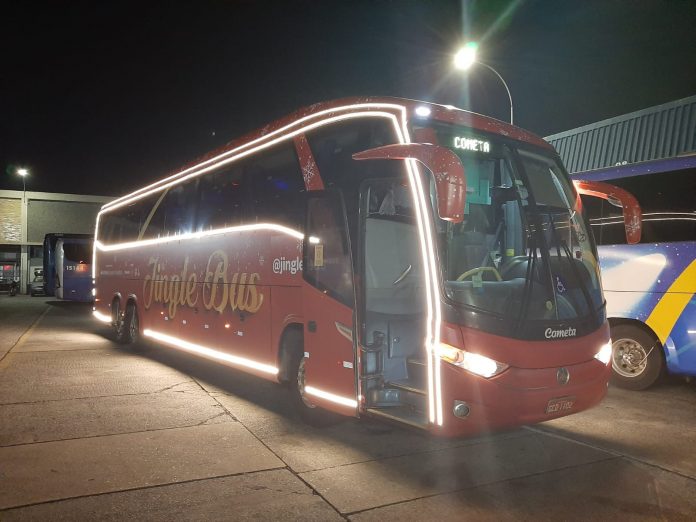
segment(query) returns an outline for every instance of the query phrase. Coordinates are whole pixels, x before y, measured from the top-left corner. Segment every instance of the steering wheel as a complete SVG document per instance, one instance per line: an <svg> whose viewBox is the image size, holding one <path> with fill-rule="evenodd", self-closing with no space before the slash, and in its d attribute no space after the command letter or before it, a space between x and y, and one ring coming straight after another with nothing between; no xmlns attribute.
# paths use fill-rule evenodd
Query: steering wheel
<svg viewBox="0 0 696 522"><path fill-rule="evenodd" d="M479 273L486 272L493 272L497 280L498 281L502 281L502 277L498 271L495 267L489 267L485 266L483 267L477 267L469 270L461 274L461 275L455 280L459 282L464 280L467 278Z"/></svg>

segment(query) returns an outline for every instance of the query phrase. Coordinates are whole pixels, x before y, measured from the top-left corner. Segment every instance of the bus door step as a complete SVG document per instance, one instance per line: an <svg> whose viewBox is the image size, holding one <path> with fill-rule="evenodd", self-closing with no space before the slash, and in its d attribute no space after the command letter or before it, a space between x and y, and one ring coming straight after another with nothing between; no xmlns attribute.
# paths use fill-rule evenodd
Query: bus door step
<svg viewBox="0 0 696 522"><path fill-rule="evenodd" d="M412 381L413 380L408 379L408 380L389 381L386 385L394 388L407 391L407 392L419 395L427 395L427 391L421 388Z"/></svg>
<svg viewBox="0 0 696 522"><path fill-rule="evenodd" d="M427 418L421 413L415 411L409 407L403 406L392 408L386 410L373 408L369 408L365 411L370 415L401 424L405 424L420 429L428 429L428 423Z"/></svg>

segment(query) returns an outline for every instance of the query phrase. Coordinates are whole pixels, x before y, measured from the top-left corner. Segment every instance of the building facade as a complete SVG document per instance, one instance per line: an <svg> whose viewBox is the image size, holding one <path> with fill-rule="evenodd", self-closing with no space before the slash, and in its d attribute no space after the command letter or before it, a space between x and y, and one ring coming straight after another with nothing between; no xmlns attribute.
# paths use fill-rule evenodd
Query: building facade
<svg viewBox="0 0 696 522"><path fill-rule="evenodd" d="M72 233L93 234L96 216L102 205L114 199L113 197L25 191L0 190L0 277L11 278L20 282L20 293L27 293L27 283L33 279L35 271L43 267L43 240L46 233Z"/></svg>

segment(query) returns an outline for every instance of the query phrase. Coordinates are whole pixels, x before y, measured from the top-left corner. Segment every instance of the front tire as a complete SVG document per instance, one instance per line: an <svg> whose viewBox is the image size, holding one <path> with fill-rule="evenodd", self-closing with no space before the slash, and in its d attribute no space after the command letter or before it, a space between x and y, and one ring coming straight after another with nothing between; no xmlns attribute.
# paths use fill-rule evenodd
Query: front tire
<svg viewBox="0 0 696 522"><path fill-rule="evenodd" d="M612 350L612 372L611 383L622 388L637 391L646 389L656 382L663 372L665 366L661 344L651 333L640 327L629 324L621 324L611 328Z"/></svg>
<svg viewBox="0 0 696 522"><path fill-rule="evenodd" d="M292 351L290 356L288 376L293 405L302 420L307 424L314 427L324 427L337 423L337 417L333 414L314 405L309 397L304 393L305 379L305 361L304 352L296 349Z"/></svg>

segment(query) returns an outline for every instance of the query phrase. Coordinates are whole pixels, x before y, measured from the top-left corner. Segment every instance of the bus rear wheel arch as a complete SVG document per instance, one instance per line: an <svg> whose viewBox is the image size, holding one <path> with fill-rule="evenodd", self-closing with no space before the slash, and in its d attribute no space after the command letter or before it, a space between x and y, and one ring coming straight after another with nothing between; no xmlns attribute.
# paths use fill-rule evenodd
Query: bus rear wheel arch
<svg viewBox="0 0 696 522"><path fill-rule="evenodd" d="M620 322L611 324L612 354L612 372L611 383L621 388L638 391L646 389L655 383L663 374L665 366L664 355L662 345L653 332L639 322Z"/></svg>

